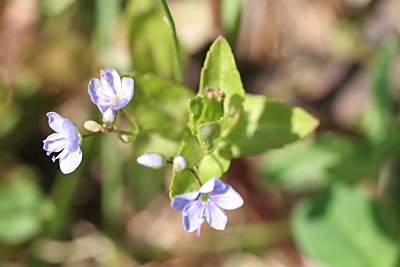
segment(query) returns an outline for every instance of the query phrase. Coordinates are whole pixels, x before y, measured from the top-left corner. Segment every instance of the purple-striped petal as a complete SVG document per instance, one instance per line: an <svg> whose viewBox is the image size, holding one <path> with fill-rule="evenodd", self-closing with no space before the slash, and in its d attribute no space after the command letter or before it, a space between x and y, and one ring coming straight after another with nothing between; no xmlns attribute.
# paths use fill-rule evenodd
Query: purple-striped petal
<svg viewBox="0 0 400 267"><path fill-rule="evenodd" d="M44 140L43 141L43 149L48 152L49 155L54 152L60 152L65 146L67 141L66 140L63 134L59 133L54 133L50 135Z"/></svg>
<svg viewBox="0 0 400 267"><path fill-rule="evenodd" d="M100 78L104 87L106 87L110 88L111 91L113 96L119 95L118 94L119 91L120 93L121 83L121 79L118 73L115 69L109 68L105 68L100 71Z"/></svg>
<svg viewBox="0 0 400 267"><path fill-rule="evenodd" d="M197 229L203 223L204 219L204 215L205 207L204 203L203 203L199 201L194 201L187 205L183 211L182 216L184 228L186 232L191 232Z"/></svg>
<svg viewBox="0 0 400 267"><path fill-rule="evenodd" d="M171 203L171 207L175 209L176 210L182 210L191 202L197 199L199 195L200 194L196 191L197 192L191 192L179 195L176 196L172 198Z"/></svg>
<svg viewBox="0 0 400 267"><path fill-rule="evenodd" d="M224 211L217 205L211 201L207 205L205 210L205 214L207 221L211 226L212 227L217 230L224 230L228 219Z"/></svg>
<svg viewBox="0 0 400 267"><path fill-rule="evenodd" d="M52 129L56 132L62 132L63 128L63 125L65 118L58 114L59 113L53 112L49 112L47 113L48 119L48 123L51 128Z"/></svg>
<svg viewBox="0 0 400 267"><path fill-rule="evenodd" d="M65 120L63 126L63 132L66 137L66 141L67 140L66 146L69 151L75 151L80 148L81 143L76 126L71 122L69 120Z"/></svg>
<svg viewBox="0 0 400 267"><path fill-rule="evenodd" d="M124 77L123 79L122 77L122 84L121 89L118 93L119 98L127 100L128 102L131 101L132 98L134 94L134 81L132 78L128 77Z"/></svg>
<svg viewBox="0 0 400 267"><path fill-rule="evenodd" d="M110 95L111 92L109 88L103 86L103 85L100 79L96 78L92 78L89 83L88 88L88 92L93 103L99 106L110 106L112 103L112 99Z"/></svg>
<svg viewBox="0 0 400 267"><path fill-rule="evenodd" d="M228 190L222 194L214 194L214 191L211 195L211 200L215 203L220 207L227 210L231 210L236 209L242 206L243 204L243 200L242 198L231 186L227 185Z"/></svg>

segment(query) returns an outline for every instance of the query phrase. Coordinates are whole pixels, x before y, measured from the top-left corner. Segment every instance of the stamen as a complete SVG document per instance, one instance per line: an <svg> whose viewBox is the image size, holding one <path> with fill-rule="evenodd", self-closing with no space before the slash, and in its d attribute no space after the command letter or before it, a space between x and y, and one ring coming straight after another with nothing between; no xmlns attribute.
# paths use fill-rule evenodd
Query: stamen
<svg viewBox="0 0 400 267"><path fill-rule="evenodd" d="M199 237L201 236L201 224L197 229L196 236Z"/></svg>

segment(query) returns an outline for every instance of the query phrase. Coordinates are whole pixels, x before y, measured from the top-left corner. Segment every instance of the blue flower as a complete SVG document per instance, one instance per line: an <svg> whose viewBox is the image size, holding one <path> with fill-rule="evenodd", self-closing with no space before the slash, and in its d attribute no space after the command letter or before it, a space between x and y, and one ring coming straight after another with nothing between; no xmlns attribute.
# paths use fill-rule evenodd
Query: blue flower
<svg viewBox="0 0 400 267"><path fill-rule="evenodd" d="M224 183L216 177L213 177L203 185L197 191L175 196L172 200L171 207L177 210L182 210L183 225L186 232L191 232L197 229L197 236L200 236L200 228L205 219L215 230L224 230L228 219L224 210L231 210L239 208L243 205L243 199L232 187Z"/></svg>
<svg viewBox="0 0 400 267"><path fill-rule="evenodd" d="M97 105L100 111L103 115L104 120L107 122L114 122L117 110L121 109L127 105L131 100L133 96L134 92L134 80L131 78L122 78L122 82L119 75L115 69L109 68L105 68L100 71L100 78L92 78L89 83L88 87L88 91L91 99L93 103Z"/></svg>
<svg viewBox="0 0 400 267"><path fill-rule="evenodd" d="M165 158L162 154L158 153L145 153L143 154L137 158L137 161L139 164L149 168L157 169L162 167L166 163Z"/></svg>
<svg viewBox="0 0 400 267"><path fill-rule="evenodd" d="M51 157L54 163L58 158L61 171L65 174L73 172L79 165L82 159L82 152L80 148L81 140L77 129L75 125L67 119L55 112L47 113L49 125L55 132L47 137L43 142L43 148L47 153L48 156L55 152L62 152L55 156Z"/></svg>

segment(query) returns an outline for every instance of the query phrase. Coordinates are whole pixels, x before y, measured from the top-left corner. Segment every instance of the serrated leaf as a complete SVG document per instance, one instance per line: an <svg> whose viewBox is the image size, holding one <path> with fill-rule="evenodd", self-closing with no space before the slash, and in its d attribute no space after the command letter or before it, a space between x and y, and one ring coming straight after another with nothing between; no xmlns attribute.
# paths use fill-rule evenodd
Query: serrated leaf
<svg viewBox="0 0 400 267"><path fill-rule="evenodd" d="M269 149L281 147L305 137L313 131L318 124L318 121L308 113L299 107L293 107L287 104L277 101L267 100L265 96L246 94L244 105L244 115L239 118L239 121L234 128L235 134L240 137L233 141L232 146L232 150L234 157L260 153L264 152Z"/></svg>
<svg viewBox="0 0 400 267"><path fill-rule="evenodd" d="M240 76L236 66L235 60L230 47L227 41L223 37L219 37L213 44L207 54L201 74L199 93L201 95L205 95L208 88L222 90L225 95L224 104L224 111L228 114L232 113L236 109L241 109L241 98L242 100L245 94Z"/></svg>
<svg viewBox="0 0 400 267"><path fill-rule="evenodd" d="M400 253L395 238L391 238L388 228L384 210L367 195L359 189L345 186L346 185L337 184L319 197L301 201L294 210L292 224L296 242L303 252L327 265L331 267L394 267Z"/></svg>
<svg viewBox="0 0 400 267"><path fill-rule="evenodd" d="M133 99L125 109L133 114L139 127L144 131L157 133L167 138L174 140L180 140L185 130L188 119L188 111L187 107L189 99L194 95L190 90L182 86L175 84L153 75L134 73L132 76L135 82L135 94Z"/></svg>

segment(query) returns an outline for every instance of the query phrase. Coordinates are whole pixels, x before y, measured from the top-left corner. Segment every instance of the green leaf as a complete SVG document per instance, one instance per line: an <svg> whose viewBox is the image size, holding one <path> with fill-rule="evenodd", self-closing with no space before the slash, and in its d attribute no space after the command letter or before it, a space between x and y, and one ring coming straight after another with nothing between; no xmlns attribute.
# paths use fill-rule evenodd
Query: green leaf
<svg viewBox="0 0 400 267"><path fill-rule="evenodd" d="M202 96L197 96L191 99L189 103L189 109L191 117L191 124L195 126L205 123L219 121L223 117L224 111L222 103L215 98L211 98L200 95Z"/></svg>
<svg viewBox="0 0 400 267"><path fill-rule="evenodd" d="M224 114L223 106L221 101L214 97L205 96L201 95L193 98L189 101L190 122L192 134L197 137L203 151L207 154L211 153L216 147L218 143L221 132L221 124L220 122Z"/></svg>
<svg viewBox="0 0 400 267"><path fill-rule="evenodd" d="M359 189L337 184L319 197L303 200L296 207L293 214L293 229L297 245L307 254L330 267L394 267L400 253L396 239L391 237L386 224L387 220L381 206L376 203L367 195Z"/></svg>
<svg viewBox="0 0 400 267"><path fill-rule="evenodd" d="M40 190L36 185L34 181L36 177L35 176L31 169L21 167L12 171L6 178L5 183L1 184L0 191L0 241L7 244L17 244L27 241L37 235L42 230L43 222L51 216L52 210L52 205L44 196Z"/></svg>
<svg viewBox="0 0 400 267"><path fill-rule="evenodd" d="M135 79L135 93L133 99L125 109L134 115L135 119L141 130L157 133L166 138L174 140L179 140L186 129L186 125L188 120L188 110L187 108L189 99L193 97L193 93L188 89L179 85L169 82L150 74L141 74L135 73L131 76Z"/></svg>
<svg viewBox="0 0 400 267"><path fill-rule="evenodd" d="M231 158L222 155L221 151L221 147L217 149L212 153L204 156L200 162L199 161L198 173L202 181L206 181L215 176L219 178L221 178L225 172L229 169Z"/></svg>
<svg viewBox="0 0 400 267"><path fill-rule="evenodd" d="M282 148L268 152L260 163L261 174L268 183L271 183L286 191L307 191L322 187L336 180L355 182L363 180L367 177L376 177L381 167L382 161L373 154L370 146L364 141L357 139L353 140L347 137L334 133L329 132L319 136L313 140L306 140L292 144Z"/></svg>
<svg viewBox="0 0 400 267"><path fill-rule="evenodd" d="M160 75L165 78L171 78L173 70L173 44L168 27L162 16L162 11L159 5L156 1L151 1L133 0L129 2L127 10L127 16L129 31L130 50L132 58L134 69L141 72L150 72Z"/></svg>
<svg viewBox="0 0 400 267"><path fill-rule="evenodd" d="M227 41L223 37L219 37L213 44L207 54L205 62L201 73L199 93L201 95L206 95L208 89L217 89L222 90L225 95L224 104L224 110L226 114L234 113L237 109L241 110L241 105L245 94L240 76L236 66L235 60L230 47Z"/></svg>
<svg viewBox="0 0 400 267"><path fill-rule="evenodd" d="M395 101L393 95L393 87L391 83L392 67L395 56L398 49L398 41L393 39L388 39L380 48L376 57L373 62L372 71L371 102L365 113L364 122L364 130L368 138L374 143L381 144L393 131L393 127L397 118L395 118Z"/></svg>
<svg viewBox="0 0 400 267"><path fill-rule="evenodd" d="M235 157L265 152L266 150L283 146L305 137L313 131L318 124L317 120L301 108L295 107L277 101L267 100L263 95L256 95L246 94L244 105L244 115L240 117L238 122L232 131L237 135L236 140L233 140L232 152Z"/></svg>

